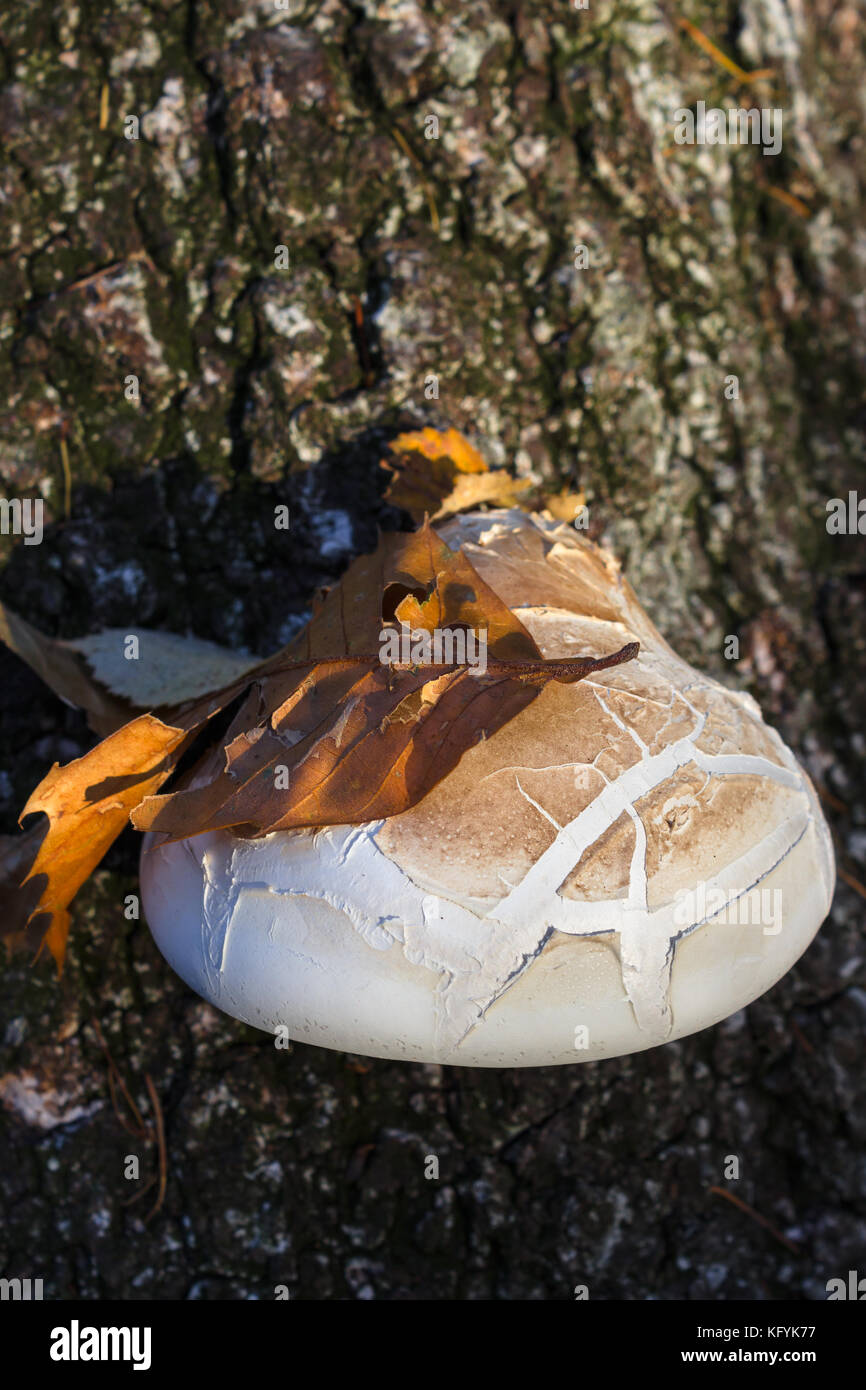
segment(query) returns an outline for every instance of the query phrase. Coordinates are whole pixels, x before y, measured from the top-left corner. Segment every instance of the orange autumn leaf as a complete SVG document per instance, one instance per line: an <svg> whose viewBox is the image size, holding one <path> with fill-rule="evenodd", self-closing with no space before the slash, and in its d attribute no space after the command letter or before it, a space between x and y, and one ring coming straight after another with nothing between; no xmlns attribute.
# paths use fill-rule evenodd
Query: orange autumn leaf
<svg viewBox="0 0 866 1390"><path fill-rule="evenodd" d="M358 561L312 619L302 659L270 665L229 731L221 767L211 758L203 785L145 799L131 816L136 829L162 831L176 838L219 828L236 828L247 834L379 819L398 814L421 800L455 765L474 742L493 733L529 703L549 679L569 682L634 656L635 646L599 659L545 661L529 633L460 552L452 552L427 523L415 534L384 538L376 554ZM382 631L399 632L400 623L418 634L467 628L485 631L487 669L483 673L455 661L384 665L377 652ZM392 623L384 622L380 604L391 594L397 600Z"/></svg>
<svg viewBox="0 0 866 1390"><path fill-rule="evenodd" d="M396 620L427 631L458 624L486 630L489 649L493 656L503 660L538 660L542 656L533 639L512 611L484 581L461 551L453 552L442 541L427 522L413 535L413 551L417 565L435 578L429 594L421 600L414 592L406 595L394 612Z"/></svg>
<svg viewBox="0 0 866 1390"><path fill-rule="evenodd" d="M317 605L307 629L288 647L216 691L125 723L85 756L63 768L55 766L31 796L23 813L44 812L49 823L26 877L15 874L24 891L39 882L40 896L28 919L28 932L13 931L11 940L41 938L61 966L69 929L69 903L126 823L182 838L225 826L247 835L305 826L353 823L395 815L417 803L451 770L476 739L488 737L533 700L549 679L570 682L634 657L636 643L599 658L545 660L526 629L459 551L453 552L427 523L414 533L383 537L375 554L358 558ZM195 784L157 795L189 743L218 711L237 699L241 701L224 740L209 749L194 770ZM450 650L382 662L382 639L447 633ZM466 628L484 645L486 669L459 653Z"/></svg>
<svg viewBox="0 0 866 1390"><path fill-rule="evenodd" d="M586 506L586 496L582 490L575 492L565 489L556 494L546 493L543 497L543 505L545 510L557 520L572 524Z"/></svg>
<svg viewBox="0 0 866 1390"><path fill-rule="evenodd" d="M441 433L430 427L419 431L400 434L390 445L394 461L382 460L382 466L393 474L385 499L408 512L419 523L427 514L435 521L483 505L508 507L516 505L520 495L531 487L529 480L516 480L504 469L490 470L478 451L453 427Z"/></svg>
<svg viewBox="0 0 866 1390"><path fill-rule="evenodd" d="M393 441L391 447L396 452L418 452L431 461L444 456L452 461L457 471L465 473L483 473L488 471L488 466L478 451L454 427L442 432L428 427L418 431L403 433Z"/></svg>
<svg viewBox="0 0 866 1390"><path fill-rule="evenodd" d="M22 886L44 877L45 883L28 920L47 918L43 941L61 968L71 919L68 910L71 900L124 827L134 806L164 781L174 767L174 755L187 737L187 731L171 728L149 715L142 715L110 735L86 755L61 769L56 763L26 803L22 816L44 811L48 818L48 828Z"/></svg>
<svg viewBox="0 0 866 1390"><path fill-rule="evenodd" d="M46 944L61 970L70 924L68 908L74 896L126 825L133 808L168 779L192 735L245 687L242 679L218 692L173 708L170 723L145 713L120 725L87 754L62 768L56 763L32 793L19 819L41 812L45 817L18 837L3 837L0 843L0 936L10 948L32 948L38 955ZM30 629L43 652L50 640ZM64 655L58 670L66 671Z"/></svg>

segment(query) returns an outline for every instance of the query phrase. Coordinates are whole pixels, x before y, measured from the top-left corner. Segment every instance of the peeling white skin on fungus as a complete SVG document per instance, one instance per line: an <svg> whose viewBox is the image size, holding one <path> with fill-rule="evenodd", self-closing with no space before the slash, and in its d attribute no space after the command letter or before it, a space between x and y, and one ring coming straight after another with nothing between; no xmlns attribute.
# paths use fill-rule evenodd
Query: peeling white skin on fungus
<svg viewBox="0 0 866 1390"><path fill-rule="evenodd" d="M611 557L566 529L510 512L458 518L444 533L451 544L466 543L473 563L515 609L547 656L613 649L634 634L643 643L638 661L540 698L481 748L473 749L420 807L388 822L289 832L244 841L223 831L180 842L202 874L202 906L197 947L207 998L242 1017L251 1012L225 977L234 934L244 931L252 898L272 901L270 934L288 909L316 899L340 913L372 952L401 952L406 961L436 975L428 993L434 1015L432 1060L461 1060L461 1046L554 941L567 937L615 938L624 993L645 1047L672 1034L671 987L679 940L695 932L726 931L696 902L690 919L673 912L672 883L689 880L689 853L703 834L705 905L716 891L735 903L772 876L776 884L788 858L808 846L823 916L830 904L834 875L829 836L811 785L778 735L764 725L755 701L705 678L673 654L640 607ZM461 775L472 789L491 780L504 816L549 840L514 877L514 866L528 855L517 832L497 871L497 892L474 892L471 835L448 845L435 832L438 797L448 826L448 783L461 802ZM496 747L508 751L503 735L536 708L535 731L544 699L551 721L574 706L577 741L591 725L600 746L595 755L533 764L494 758ZM561 779L573 777L575 814L554 814L554 796L525 788L526 781ZM741 833L756 796L776 798L764 834ZM597 877L599 897L582 897L565 885L578 865ZM162 848L149 836L146 856L166 877L179 845ZM626 879L625 890L611 894L598 847L613 844L611 866ZM670 784L671 793L659 812L653 810L653 795ZM720 855L706 839L717 814ZM649 872L648 825L653 827L656 866ZM554 734L554 743L571 738L567 722ZM573 608L560 607L572 584ZM486 757L492 770L472 778ZM378 1055L400 1055L379 1041ZM717 800L726 784L734 801ZM581 807L585 785L597 783ZM682 818L687 837L675 839ZM793 883L804 872L798 858Z"/></svg>

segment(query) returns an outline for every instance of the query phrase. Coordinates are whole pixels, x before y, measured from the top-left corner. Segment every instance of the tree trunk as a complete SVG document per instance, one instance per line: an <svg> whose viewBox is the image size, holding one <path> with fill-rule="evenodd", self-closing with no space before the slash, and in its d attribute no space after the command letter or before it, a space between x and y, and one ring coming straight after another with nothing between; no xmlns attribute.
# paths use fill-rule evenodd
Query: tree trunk
<svg viewBox="0 0 866 1390"><path fill-rule="evenodd" d="M864 259L860 12L843 0L736 0L664 9L645 0L513 0L309 0L61 7L36 0L3 16L0 133L8 155L2 186L0 472L6 497L45 499L44 540L0 535L0 597L47 631L70 637L105 626L167 628L264 654L289 639L320 587L398 517L381 501L383 445L401 426L457 426L495 462L586 496L591 534L612 546L657 624L685 658L755 697L823 789L843 872L832 919L794 971L741 1015L689 1039L608 1063L524 1071L480 1071L364 1060L297 1044L291 1052L198 1001L168 970L135 912L137 840L130 831L74 903L70 959L59 983L48 962L4 965L0 1273L43 1278L46 1298L271 1298L280 1284L295 1298L571 1299L580 1284L595 1298L824 1298L826 1280L855 1267L866 1242L861 1149L866 1123L863 1065L864 555L862 534L830 534L827 504L863 484ZM49 769L91 746L84 722L0 650L0 829L11 833L30 789ZM760 144L682 143L697 107L764 111ZM148 1129L134 1138L115 1117L95 1019ZM159 1167L148 1075L166 1123L167 1184L163 1206L145 1223L157 1186L126 1206ZM709 1189L727 1183L731 1155L740 1161L732 1191L797 1241L802 1258ZM681 12L745 71L733 73L677 20ZM289 502L291 531L273 528L274 505Z"/></svg>

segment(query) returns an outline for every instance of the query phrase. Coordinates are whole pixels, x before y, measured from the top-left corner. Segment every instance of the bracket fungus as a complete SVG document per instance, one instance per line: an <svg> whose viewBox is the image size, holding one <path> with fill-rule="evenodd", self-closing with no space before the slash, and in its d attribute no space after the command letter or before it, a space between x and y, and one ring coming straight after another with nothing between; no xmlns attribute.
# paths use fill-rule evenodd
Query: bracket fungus
<svg viewBox="0 0 866 1390"><path fill-rule="evenodd" d="M438 530L521 620L545 658L573 658L641 644L637 658L570 683L551 681L506 723L475 743L428 793L402 813L363 823L277 830L252 839L225 828L171 841L148 833L141 857L142 903L156 943L176 972L211 1003L254 1026L315 1044L373 1056L464 1065L525 1066L583 1061L637 1051L702 1029L737 1011L775 983L803 953L829 910L835 875L830 835L810 781L750 696L727 689L677 658L647 616L611 555L562 524L514 510L459 515Z"/></svg>

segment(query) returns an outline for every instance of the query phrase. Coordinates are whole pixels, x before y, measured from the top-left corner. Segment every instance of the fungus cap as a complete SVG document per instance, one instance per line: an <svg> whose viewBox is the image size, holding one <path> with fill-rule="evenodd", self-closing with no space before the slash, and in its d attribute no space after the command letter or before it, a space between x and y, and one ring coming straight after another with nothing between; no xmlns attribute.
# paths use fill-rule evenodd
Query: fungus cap
<svg viewBox="0 0 866 1390"><path fill-rule="evenodd" d="M546 657L607 654L638 639L639 658L571 685L552 682L517 716L477 746L415 807L384 822L278 832L253 840L218 831L167 844L148 834L140 862L143 903L152 934L171 967L206 1000L252 1025L315 1044L373 1056L467 1065L525 1066L583 1061L637 1051L709 1026L741 1008L773 985L803 953L828 911L835 881L831 839L811 782L749 695L726 689L679 659L651 623L611 555L562 524L511 511L462 516L439 529L449 546L464 546L472 564L525 624Z"/></svg>

